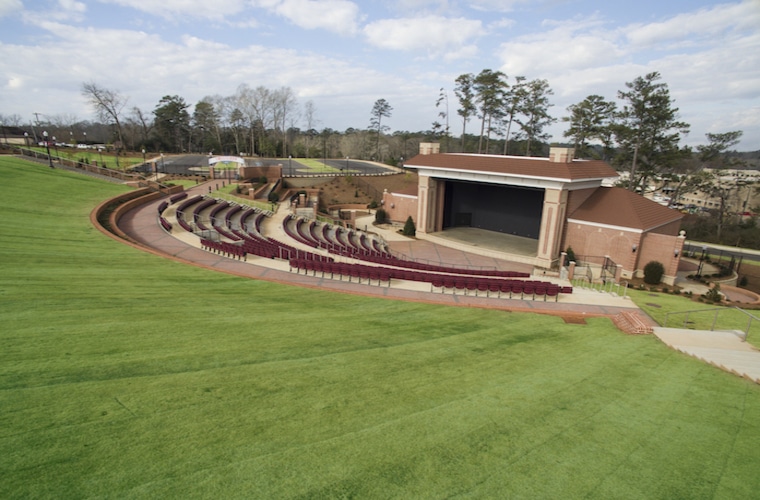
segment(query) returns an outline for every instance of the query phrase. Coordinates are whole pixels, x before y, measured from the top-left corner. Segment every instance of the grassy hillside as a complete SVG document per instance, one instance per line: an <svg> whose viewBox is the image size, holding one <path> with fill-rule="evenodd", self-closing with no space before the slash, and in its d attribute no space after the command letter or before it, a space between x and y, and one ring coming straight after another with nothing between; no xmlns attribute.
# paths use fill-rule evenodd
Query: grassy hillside
<svg viewBox="0 0 760 500"><path fill-rule="evenodd" d="M553 317L362 298L248 280L185 266L118 244L90 227L87 215L98 202L125 189L82 176L0 157L0 481L0 497L237 498L431 497L634 498L750 498L760 491L760 388L668 349L651 336L622 336L606 319L590 320L588 325L568 325Z"/></svg>

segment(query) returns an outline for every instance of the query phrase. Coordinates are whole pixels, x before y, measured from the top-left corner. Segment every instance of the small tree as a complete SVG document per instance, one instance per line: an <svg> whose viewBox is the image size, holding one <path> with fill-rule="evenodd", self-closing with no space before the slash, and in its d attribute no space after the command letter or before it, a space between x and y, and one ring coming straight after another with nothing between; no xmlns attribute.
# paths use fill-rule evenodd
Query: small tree
<svg viewBox="0 0 760 500"><path fill-rule="evenodd" d="M709 289L705 294L705 298L710 301L714 303L718 303L722 301L722 295L720 291L720 283L715 283L712 288Z"/></svg>
<svg viewBox="0 0 760 500"><path fill-rule="evenodd" d="M415 225L411 216L409 216L406 221L402 232L403 235L412 237L416 235L416 229Z"/></svg>
<svg viewBox="0 0 760 500"><path fill-rule="evenodd" d="M655 285L660 283L665 270L663 264L657 261L649 261L644 268L644 282L648 284Z"/></svg>
<svg viewBox="0 0 760 500"><path fill-rule="evenodd" d="M576 261L576 257L572 248L573 247L568 247L566 251L566 260L565 265L569 265L570 262L572 262Z"/></svg>
<svg viewBox="0 0 760 500"><path fill-rule="evenodd" d="M381 208L377 210L375 216L375 222L381 224L386 222L387 218L387 214L385 210Z"/></svg>

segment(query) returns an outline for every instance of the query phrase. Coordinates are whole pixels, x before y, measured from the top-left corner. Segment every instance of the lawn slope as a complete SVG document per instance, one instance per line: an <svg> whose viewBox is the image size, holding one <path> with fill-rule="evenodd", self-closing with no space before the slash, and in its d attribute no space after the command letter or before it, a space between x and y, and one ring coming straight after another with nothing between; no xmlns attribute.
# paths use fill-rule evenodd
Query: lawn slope
<svg viewBox="0 0 760 500"><path fill-rule="evenodd" d="M568 325L555 317L355 297L250 280L182 265L117 243L91 228L87 215L97 203L126 189L72 173L0 157L0 487L0 497L237 498L438 498L447 496L549 498L750 498L760 490L760 391L757 386L668 349L651 336L623 336L605 319L590 320L588 325Z"/></svg>

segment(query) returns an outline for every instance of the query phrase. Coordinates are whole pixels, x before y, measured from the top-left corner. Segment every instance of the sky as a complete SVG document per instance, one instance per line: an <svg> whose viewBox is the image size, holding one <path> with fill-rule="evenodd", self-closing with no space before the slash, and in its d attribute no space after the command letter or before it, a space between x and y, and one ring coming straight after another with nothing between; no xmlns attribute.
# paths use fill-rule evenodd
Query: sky
<svg viewBox="0 0 760 500"><path fill-rule="evenodd" d="M382 97L392 106L391 116L383 121L394 131L429 131L447 102L435 107L442 88L447 99L451 134L459 137L462 126L453 89L457 75L500 69L512 84L516 76L547 80L552 91L550 114L559 120L548 129L553 141L562 142L568 107L595 93L622 105L616 94L637 77L656 71L668 87L681 120L692 125L682 143L692 146L706 143L705 134L742 130L744 134L736 150L760 151L760 0L717 2L702 0L640 0L636 2L569 0L0 0L0 115L19 115L26 124L38 116L95 120L94 112L81 94L82 83L93 82L128 98L127 109L137 107L149 114L164 95L179 95L191 106L208 95L232 96L239 85L292 88L300 103L313 102L317 129L368 128L373 103ZM466 130L477 131L477 124L472 120ZM293 124L305 129L305 119Z"/></svg>

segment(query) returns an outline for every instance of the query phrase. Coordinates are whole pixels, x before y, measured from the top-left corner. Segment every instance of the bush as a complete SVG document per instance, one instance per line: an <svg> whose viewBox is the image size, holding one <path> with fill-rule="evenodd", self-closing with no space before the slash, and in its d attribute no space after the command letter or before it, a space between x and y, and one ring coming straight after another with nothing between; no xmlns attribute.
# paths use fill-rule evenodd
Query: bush
<svg viewBox="0 0 760 500"><path fill-rule="evenodd" d="M387 220L387 214L385 210L381 208L376 211L375 218L375 222L378 223L385 223Z"/></svg>
<svg viewBox="0 0 760 500"><path fill-rule="evenodd" d="M415 225L411 216L409 216L406 221L403 230L402 234L406 236L412 236L412 237L416 235L416 229Z"/></svg>
<svg viewBox="0 0 760 500"><path fill-rule="evenodd" d="M748 284L748 280L746 276L742 276L742 277L739 282L739 286L742 287L746 287Z"/></svg>
<svg viewBox="0 0 760 500"><path fill-rule="evenodd" d="M704 297L711 302L717 303L722 301L722 296L720 292L720 284L717 283L704 294Z"/></svg>
<svg viewBox="0 0 760 500"><path fill-rule="evenodd" d="M279 201L279 194L276 192L273 191L269 193L268 197L268 201L274 203L280 202Z"/></svg>
<svg viewBox="0 0 760 500"><path fill-rule="evenodd" d="M576 257L572 248L568 247L566 251L566 261L564 265L569 265L569 261L570 262L576 261Z"/></svg>
<svg viewBox="0 0 760 500"><path fill-rule="evenodd" d="M644 270L644 283L655 285L660 283L663 275L664 275L664 265L657 261L651 261L645 265Z"/></svg>
<svg viewBox="0 0 760 500"><path fill-rule="evenodd" d="M375 209L379 206L378 205L377 201L373 200L373 202L372 200L368 206L369 209Z"/></svg>

